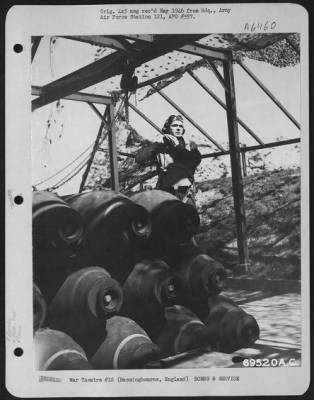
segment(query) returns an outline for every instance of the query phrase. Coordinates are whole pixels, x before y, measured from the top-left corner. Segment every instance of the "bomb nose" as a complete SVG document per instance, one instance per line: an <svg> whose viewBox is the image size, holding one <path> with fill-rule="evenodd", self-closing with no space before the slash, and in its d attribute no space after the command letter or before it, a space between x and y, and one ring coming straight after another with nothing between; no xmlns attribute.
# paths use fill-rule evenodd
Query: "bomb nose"
<svg viewBox="0 0 314 400"><path fill-rule="evenodd" d="M176 289L174 284L173 283L169 283L167 287L168 296L168 302L166 302L170 305L172 305L174 304L177 297L176 294Z"/></svg>
<svg viewBox="0 0 314 400"><path fill-rule="evenodd" d="M83 228L80 219L75 214L69 213L61 219L59 216L58 221L58 236L64 243L69 245L73 244L77 244L81 241L83 233Z"/></svg>
<svg viewBox="0 0 314 400"><path fill-rule="evenodd" d="M217 287L218 292L222 291L224 284L224 283L226 276L225 271L221 270L219 270L215 275L214 281L215 283L216 289Z"/></svg>
<svg viewBox="0 0 314 400"><path fill-rule="evenodd" d="M220 267L213 266L211 270L207 270L207 271L209 275L208 275L206 280L204 280L205 284L205 290L211 295L216 295L220 293L224 288L224 286L226 275L224 268Z"/></svg>
<svg viewBox="0 0 314 400"><path fill-rule="evenodd" d="M96 304L97 314L106 318L109 318L118 312L121 307L122 303L122 291L119 285L113 280L113 286L104 291L101 291Z"/></svg>
<svg viewBox="0 0 314 400"><path fill-rule="evenodd" d="M132 230L134 234L138 237L140 237L146 239L150 236L152 229L152 223L150 218L149 215L144 208L142 209L138 208L137 210L137 214L133 219L131 223Z"/></svg>
<svg viewBox="0 0 314 400"><path fill-rule="evenodd" d="M252 344L259 338L260 330L258 325L253 316L247 315L246 318L244 325L244 336L248 344Z"/></svg>
<svg viewBox="0 0 314 400"><path fill-rule="evenodd" d="M112 298L111 294L106 294L104 297L104 304L105 306L109 306L112 300Z"/></svg>
<svg viewBox="0 0 314 400"><path fill-rule="evenodd" d="M160 301L163 306L168 307L174 305L176 301L177 297L177 293L176 284L174 280L175 279L171 279L163 285L161 293Z"/></svg>

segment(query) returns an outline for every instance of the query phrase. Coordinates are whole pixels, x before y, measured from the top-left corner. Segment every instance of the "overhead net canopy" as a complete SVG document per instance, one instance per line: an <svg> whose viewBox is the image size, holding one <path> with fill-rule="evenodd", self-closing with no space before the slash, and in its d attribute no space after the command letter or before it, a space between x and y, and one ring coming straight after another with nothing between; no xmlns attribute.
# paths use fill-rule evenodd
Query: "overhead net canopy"
<svg viewBox="0 0 314 400"><path fill-rule="evenodd" d="M226 51L232 51L235 59L241 59L248 58L265 62L278 67L287 67L295 65L300 61L300 42L299 34L292 33L286 34L213 34L205 35L195 40L195 35L191 35L191 43L180 45L162 55L154 54L135 68L135 74L138 79L138 87L136 91L136 100L141 101L155 93L151 83L159 90L182 78L187 70L193 71L201 67L212 69L203 50L208 49L222 53ZM134 35L130 36L89 36L53 37L47 38L50 42L50 73L43 74L39 67L34 63L32 73L32 85L44 89L56 81L61 80L70 74L110 57L115 57L122 50L123 55L127 54L128 58L137 57L141 58L145 52L149 51L150 45L173 40L183 35ZM91 85L86 84L79 91L83 93L91 93L102 96L107 96L118 100L124 94L121 88L121 77L123 70L119 70L115 73L114 69L106 79L96 78ZM58 63L56 59L60 53L64 59L67 48L69 58ZM125 141L119 140L118 144L119 150L125 150ZM203 143L207 140L203 135L197 135L201 138L198 142ZM76 50L75 60L71 59L72 49ZM221 65L219 59L212 61L215 66ZM100 158L107 158L107 149ZM159 134L155 131L155 136L150 139L154 140ZM120 139L124 136L119 132ZM37 89L40 95L41 89ZM125 140L129 137L124 135Z"/></svg>
<svg viewBox="0 0 314 400"><path fill-rule="evenodd" d="M203 46L215 50L224 51L233 51L235 57L242 58L246 57L266 62L278 67L292 66L299 62L299 34L288 34L209 34L194 42L202 50ZM186 70L208 65L203 57L190 53L198 51L187 46L182 46L179 51L175 50L143 63L134 70L139 84L157 78L162 82L164 86L181 77ZM57 48L75 46L74 40L78 49L84 47L84 58L77 60L77 67L89 64L116 52L119 45L119 38L123 41L121 47L130 48L138 43L157 43L164 35L133 35L129 37L121 36L117 37L97 36L82 36L52 37L53 45ZM107 96L119 94L121 90L120 85L121 76L113 74L110 78L82 90L84 91ZM69 69L69 64L65 62L63 68L56 72L55 80L74 71ZM143 99L147 94L152 92L150 86L137 89L138 100ZM43 81L41 76L33 73L33 85L47 85L48 81ZM140 54L142 50L134 47L134 55ZM54 51L51 46L50 51ZM168 73L172 77L167 77ZM86 52L87 45L89 48Z"/></svg>

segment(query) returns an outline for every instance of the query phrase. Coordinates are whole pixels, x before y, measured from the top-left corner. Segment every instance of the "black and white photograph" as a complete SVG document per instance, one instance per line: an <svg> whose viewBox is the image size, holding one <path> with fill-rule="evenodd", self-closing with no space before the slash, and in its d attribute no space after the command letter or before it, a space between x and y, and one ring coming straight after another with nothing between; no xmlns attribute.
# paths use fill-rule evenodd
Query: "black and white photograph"
<svg viewBox="0 0 314 400"><path fill-rule="evenodd" d="M70 9L61 15L57 5L50 21L43 8L38 7L38 14L30 12L27 21L40 21L38 28L25 22L27 42L14 46L14 63L24 51L23 67L13 66L13 56L8 57L10 88L6 100L11 112L7 128L12 134L8 140L7 213L13 223L7 231L8 242L15 234L27 250L9 251L8 264L25 263L25 271L18 276L11 270L7 282L7 370L23 371L25 382L15 385L7 372L7 385L12 387L11 392L35 396L95 396L214 395L300 394L306 391L309 381L309 289L308 224L305 181L308 173L308 155L305 151L308 139L308 100L305 94L308 77L303 7L284 3L264 10L255 4L255 20L241 14L241 6L224 4L128 5L95 6L83 21L84 8L77 14ZM13 283L19 278L22 301L14 302ZM23 213L29 234L24 236L18 219ZM19 93L19 68L27 79ZM62 28L72 18L80 23L66 30ZM9 49L19 33L9 35ZM96 26L89 30L85 27L94 19ZM11 19L20 21L18 9ZM10 32L16 25L9 20ZM21 103L21 114L14 108ZM297 15L295 25L288 23Z"/></svg>

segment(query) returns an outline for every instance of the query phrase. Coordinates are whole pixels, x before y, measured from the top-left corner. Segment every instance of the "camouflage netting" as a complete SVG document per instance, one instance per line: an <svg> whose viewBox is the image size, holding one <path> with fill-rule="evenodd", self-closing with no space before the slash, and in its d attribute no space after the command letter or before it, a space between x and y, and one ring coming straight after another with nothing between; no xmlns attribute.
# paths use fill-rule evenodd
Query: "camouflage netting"
<svg viewBox="0 0 314 400"><path fill-rule="evenodd" d="M145 166L141 166L136 162L134 157L127 157L126 155L122 155L121 153L135 155L138 150L152 142L145 139L138 134L137 131L128 125L123 117L117 122L118 136L117 146L118 148L118 159L119 181L121 192L126 193L130 192L135 187L142 182L146 182L155 177L155 183L157 172L154 164L149 164ZM93 165L89 174L85 187L85 189L98 189L111 188L110 167L108 162L109 158L109 154L108 141L104 141L104 143L96 154Z"/></svg>
<svg viewBox="0 0 314 400"><path fill-rule="evenodd" d="M235 59L244 60L248 58L266 62L277 67L288 67L296 65L300 60L300 34L209 34L197 43L209 46L214 49L232 50ZM154 185L156 181L156 168L152 164L142 168L136 163L134 158L121 155L121 152L135 154L140 148L149 143L129 125L124 115L120 115L117 127L117 145L120 152L118 160L119 176L122 191L127 192L142 182ZM172 72L173 74L155 83L156 89L161 89L180 79L188 69L195 70L199 68L211 68L210 64L201 57L176 51L172 51L138 67L135 71L139 83ZM109 160L109 153L107 141L106 140L97 153L85 186L86 190L93 188L99 189L111 186ZM109 94L114 96L117 101L121 98L122 93L119 86L120 75L98 84L93 87L94 92L98 94ZM149 87L138 88L136 93L138 101L142 101L149 96L153 95L155 91ZM114 50L98 47L96 51L96 59L107 55ZM219 159L215 161L223 177L226 173L227 166ZM211 148L209 142L207 151ZM200 177L204 177L200 170ZM220 62L215 62L217 66Z"/></svg>
<svg viewBox="0 0 314 400"><path fill-rule="evenodd" d="M245 57L256 60L266 62L273 65L277 67L284 67L293 66L300 62L300 38L299 34L290 35L284 39L277 42L270 46L261 49L250 51L242 51L236 52L236 56L244 59Z"/></svg>
<svg viewBox="0 0 314 400"><path fill-rule="evenodd" d="M199 44L208 46L215 50L232 50L234 57L243 59L248 58L266 62L278 67L286 67L296 65L300 59L300 35L296 33L291 34L285 33L279 34L210 34L198 41ZM175 50L141 65L134 70L139 83L167 74L175 72L174 75L158 82L159 87L164 87L176 80L180 78L187 69L196 69L202 66L206 66L210 68L201 57ZM121 95L120 84L121 76L114 76L87 89L87 91L103 95ZM96 46L94 57L94 61L100 58L107 56L116 50L100 46ZM138 100L143 100L148 95L152 94L152 90L149 86L137 89L137 96Z"/></svg>

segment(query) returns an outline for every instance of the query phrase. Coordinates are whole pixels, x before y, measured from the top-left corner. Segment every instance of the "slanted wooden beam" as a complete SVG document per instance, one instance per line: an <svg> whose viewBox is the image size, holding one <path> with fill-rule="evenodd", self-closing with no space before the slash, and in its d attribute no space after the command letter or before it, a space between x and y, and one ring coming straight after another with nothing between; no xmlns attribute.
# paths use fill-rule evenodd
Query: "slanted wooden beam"
<svg viewBox="0 0 314 400"><path fill-rule="evenodd" d="M123 35L123 36L133 40L135 40L147 42L153 42L156 35L148 34L132 34L130 35Z"/></svg>
<svg viewBox="0 0 314 400"><path fill-rule="evenodd" d="M108 47L112 49L121 50L125 50L125 48L121 42L112 37L95 35L97 36L62 36L63 38L90 44L104 47Z"/></svg>
<svg viewBox="0 0 314 400"><path fill-rule="evenodd" d="M184 67L182 67L158 76L147 80L142 82L138 83L137 88L138 89L152 84L158 82L162 81L162 80L170 78L178 74L182 73L183 76L184 72Z"/></svg>
<svg viewBox="0 0 314 400"><path fill-rule="evenodd" d="M188 70L189 75L210 95L218 104L226 110L227 108L225 104L220 100L218 96L216 96L214 92L212 92L210 88L202 82L200 78L194 73L192 71ZM264 143L244 122L239 118L237 116L237 121L254 139L261 145L265 144Z"/></svg>
<svg viewBox="0 0 314 400"><path fill-rule="evenodd" d="M108 124L106 120L105 121L105 117L107 114L103 116L100 112L96 107L95 105L91 103L87 103L93 110L98 116L106 125L108 128Z"/></svg>
<svg viewBox="0 0 314 400"><path fill-rule="evenodd" d="M115 108L114 104L112 104L108 107L110 107L109 118L109 141L110 163L110 169L112 189L116 191L119 191L119 180L118 163L118 159L116 139L116 125L114 121L115 121Z"/></svg>
<svg viewBox="0 0 314 400"><path fill-rule="evenodd" d="M139 83L137 85L136 89L140 89L141 88L163 80L166 79L173 77L173 76L181 73L183 76L185 69L184 67L181 67L174 70L158 76ZM118 90L114 92L117 94L120 94L124 92L122 90Z"/></svg>
<svg viewBox="0 0 314 400"><path fill-rule="evenodd" d="M42 38L42 36L33 36L32 38L31 55L31 60L32 62L34 58L38 48L41 40Z"/></svg>
<svg viewBox="0 0 314 400"><path fill-rule="evenodd" d="M185 35L168 35L159 40L150 44L144 51L139 52L136 58L137 62L137 66L141 65L142 63L147 62L169 52L177 49L188 43L194 42L207 35L196 34L194 35L189 34Z"/></svg>
<svg viewBox="0 0 314 400"><path fill-rule="evenodd" d="M237 62L243 69L254 81L267 95L278 107L290 120L298 129L301 129L300 125L296 120L280 102L272 93L259 79L241 60L237 59Z"/></svg>
<svg viewBox="0 0 314 400"><path fill-rule="evenodd" d="M181 114L197 129L209 140L219 149L223 152L225 152L225 149L219 144L199 125L182 109L164 93L160 90L159 90L152 85L150 86L162 97L170 104Z"/></svg>
<svg viewBox="0 0 314 400"><path fill-rule="evenodd" d="M70 95L117 74L121 73L126 59L125 51L118 51L111 54L104 58L92 63L45 86L41 88L42 92L40 97L32 101L32 109L35 110L40 107Z"/></svg>
<svg viewBox="0 0 314 400"><path fill-rule="evenodd" d="M209 59L206 59L206 60L211 68L214 74L226 92L228 89L226 83L223 78L220 74L217 68L213 62Z"/></svg>
<svg viewBox="0 0 314 400"><path fill-rule="evenodd" d="M292 139L288 139L288 140L272 142L261 145L250 146L242 147L238 150L242 153L242 152L245 153L251 151L262 150L266 148L270 148L277 147L284 145L288 145L298 143L300 142L300 138L296 138ZM222 156L230 154L230 150L226 152L216 152L208 154L204 154L203 153L202 158L208 158Z"/></svg>
<svg viewBox="0 0 314 400"><path fill-rule="evenodd" d="M111 77L120 74L124 72L128 56L126 51L119 50L80 69L57 80L43 87L42 88L42 95L38 98L32 101L32 106L33 110L86 88ZM130 48L128 53L134 50L134 57L133 62L135 67L147 62L179 47L185 44L200 39L206 35L175 35L175 36L151 43L137 43Z"/></svg>
<svg viewBox="0 0 314 400"><path fill-rule="evenodd" d="M110 96L96 95L95 94L78 92L67 96L63 99L66 100L70 100L83 102L101 104L107 105L112 103L113 101L111 97ZM37 96L41 96L42 94L42 87L38 86L32 86L32 95Z"/></svg>
<svg viewBox="0 0 314 400"><path fill-rule="evenodd" d="M244 204L244 200L243 185L241 169L240 147L239 143L238 128L236 112L236 102L234 80L232 61L225 61L223 65L224 78L228 86L229 91L225 92L227 111L228 132L229 138L231 165L234 203L236 220L237 239L239 255L239 262L241 266L244 266L246 272L248 272L248 250L246 224Z"/></svg>
<svg viewBox="0 0 314 400"><path fill-rule="evenodd" d="M219 49L197 43L192 44L187 44L181 47L176 49L178 51L187 53L195 55L201 57L208 57L213 59L217 59L222 61L230 58L229 52L223 49ZM124 37L141 41L150 42L154 41L158 35L124 35Z"/></svg>
<svg viewBox="0 0 314 400"><path fill-rule="evenodd" d="M287 37L285 39L287 42L300 57L300 49L298 49L292 41Z"/></svg>
<svg viewBox="0 0 314 400"><path fill-rule="evenodd" d="M162 134L162 130L151 120L137 108L132 104L129 102L128 104L130 108L134 111L139 115L148 123L156 130L161 134Z"/></svg>
<svg viewBox="0 0 314 400"><path fill-rule="evenodd" d="M80 183L79 194L83 191L89 172L97 150L99 146L101 138L103 133L104 127L109 125L105 122L106 118L106 114L107 115L109 111L108 106L107 106L103 115L99 130L89 159L86 168L82 177L81 184Z"/></svg>

